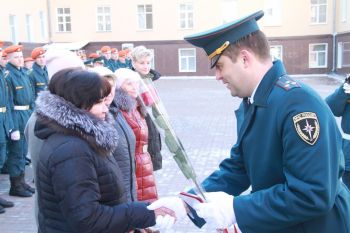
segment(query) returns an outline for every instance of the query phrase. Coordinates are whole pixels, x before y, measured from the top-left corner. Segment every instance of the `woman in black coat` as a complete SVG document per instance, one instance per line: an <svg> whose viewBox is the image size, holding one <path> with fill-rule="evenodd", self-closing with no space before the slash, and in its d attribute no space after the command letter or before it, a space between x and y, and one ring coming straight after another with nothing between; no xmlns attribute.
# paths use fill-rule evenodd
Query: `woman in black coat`
<svg viewBox="0 0 350 233"><path fill-rule="evenodd" d="M135 202L127 203L126 193L120 168L111 153L117 147L118 135L116 129L109 123L112 119L108 113L108 109L105 103L105 97L111 92L111 87L108 81L102 78L98 74L76 69L67 69L56 73L51 80L49 86L49 91L43 91L38 95L36 112L38 117L35 128L35 135L44 141L37 166L37 178L39 213L39 232L46 233L67 232L114 233L118 232L124 233L137 228L145 228L155 225L157 216L174 213L164 208L153 211L147 209L147 203Z"/></svg>

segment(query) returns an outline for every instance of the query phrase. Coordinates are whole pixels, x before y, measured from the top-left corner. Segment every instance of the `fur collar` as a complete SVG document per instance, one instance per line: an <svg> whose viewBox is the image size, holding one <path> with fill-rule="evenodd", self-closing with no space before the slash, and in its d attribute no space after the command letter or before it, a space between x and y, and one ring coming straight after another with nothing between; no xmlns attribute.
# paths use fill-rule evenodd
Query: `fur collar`
<svg viewBox="0 0 350 233"><path fill-rule="evenodd" d="M113 125L114 121L112 116L109 113L105 122L95 117L85 110L78 108L70 102L56 95L52 94L48 91L41 91L36 101L36 112L40 120L46 125L53 129L57 132L71 135L75 135L87 141L92 148L100 155L107 155L114 151L117 146L118 138L118 134Z"/></svg>
<svg viewBox="0 0 350 233"><path fill-rule="evenodd" d="M136 106L144 118L147 114L147 111L141 100L137 96L136 100L134 99L126 93L123 89L119 88L116 90L115 96L113 102L114 106L115 106L122 111L124 111L130 113L135 110Z"/></svg>

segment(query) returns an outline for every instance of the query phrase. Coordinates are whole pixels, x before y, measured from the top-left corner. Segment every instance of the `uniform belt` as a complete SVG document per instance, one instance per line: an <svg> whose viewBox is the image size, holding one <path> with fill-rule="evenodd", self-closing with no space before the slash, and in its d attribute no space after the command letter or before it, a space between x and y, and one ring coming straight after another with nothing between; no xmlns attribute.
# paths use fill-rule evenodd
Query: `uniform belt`
<svg viewBox="0 0 350 233"><path fill-rule="evenodd" d="M29 105L25 105L23 106L14 106L14 110L29 110Z"/></svg>
<svg viewBox="0 0 350 233"><path fill-rule="evenodd" d="M5 113L7 109L5 108L7 107L0 107L0 113Z"/></svg>

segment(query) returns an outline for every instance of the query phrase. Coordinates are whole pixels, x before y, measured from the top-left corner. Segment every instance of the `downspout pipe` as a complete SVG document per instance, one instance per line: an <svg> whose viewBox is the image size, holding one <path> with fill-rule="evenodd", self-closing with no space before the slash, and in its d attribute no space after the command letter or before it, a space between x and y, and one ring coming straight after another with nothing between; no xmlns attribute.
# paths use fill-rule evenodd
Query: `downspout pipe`
<svg viewBox="0 0 350 233"><path fill-rule="evenodd" d="M48 35L49 43L52 43L52 30L51 15L51 0L47 0L47 11L48 27Z"/></svg>
<svg viewBox="0 0 350 233"><path fill-rule="evenodd" d="M337 33L336 26L337 20L336 16L337 4L337 0L333 0L333 8L332 21L333 25L332 26L332 41L333 45L332 62L332 68L331 72L335 73L336 71L336 60L337 62L336 55L336 47L337 49L336 43L336 39Z"/></svg>

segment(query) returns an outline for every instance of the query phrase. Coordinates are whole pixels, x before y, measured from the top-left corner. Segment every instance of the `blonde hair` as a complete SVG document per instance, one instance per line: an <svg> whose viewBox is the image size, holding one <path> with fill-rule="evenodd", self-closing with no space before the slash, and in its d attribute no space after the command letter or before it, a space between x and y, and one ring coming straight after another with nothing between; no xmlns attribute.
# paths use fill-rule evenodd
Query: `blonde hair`
<svg viewBox="0 0 350 233"><path fill-rule="evenodd" d="M144 46L138 46L134 48L131 52L131 56L133 61L137 62L138 61L145 57L151 57L151 58L153 57L152 54L151 50L148 49Z"/></svg>

